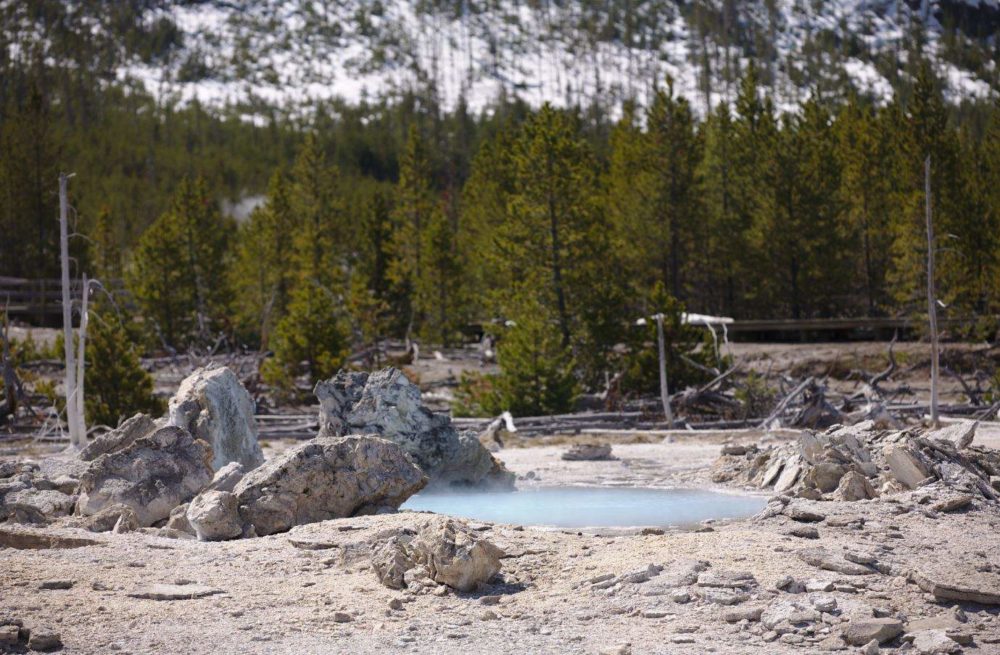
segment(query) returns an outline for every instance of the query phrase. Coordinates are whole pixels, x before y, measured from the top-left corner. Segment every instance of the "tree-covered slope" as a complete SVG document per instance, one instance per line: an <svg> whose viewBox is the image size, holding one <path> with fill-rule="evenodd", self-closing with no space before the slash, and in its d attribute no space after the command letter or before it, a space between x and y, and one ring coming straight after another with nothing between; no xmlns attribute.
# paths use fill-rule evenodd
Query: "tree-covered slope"
<svg viewBox="0 0 1000 655"><path fill-rule="evenodd" d="M669 74L677 89L703 114L705 106L733 96L740 69L753 59L780 108L794 106L814 89L851 87L882 100L912 77L910 66L916 52L933 60L951 101L987 97L998 89L998 0L764 0L408 0L260 0L256 2L137 0L111 3L41 0L32 2L0 1L3 49L8 64L40 58L100 69L107 79L131 80L163 99L198 100L207 105L241 105L252 115L262 106L298 108L317 99L340 98L350 101L389 97L408 91L433 94L448 108L463 99L475 110L514 94L536 106L547 100L557 105L590 105L597 101L612 110L631 97L643 102Z"/></svg>

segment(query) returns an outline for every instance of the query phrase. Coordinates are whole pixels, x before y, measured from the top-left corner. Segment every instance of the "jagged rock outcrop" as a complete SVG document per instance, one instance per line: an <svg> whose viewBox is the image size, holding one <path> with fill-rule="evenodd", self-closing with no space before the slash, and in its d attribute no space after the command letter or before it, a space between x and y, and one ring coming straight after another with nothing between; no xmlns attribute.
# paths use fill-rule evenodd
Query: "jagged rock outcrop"
<svg viewBox="0 0 1000 655"><path fill-rule="evenodd" d="M231 462L238 462L248 471L263 463L264 459L258 440L258 433L254 417L254 401L230 368L209 365L195 371L182 382L176 394L170 399L168 407L168 421L170 425L184 428L197 438L205 441L211 446L214 453L212 463L213 470L218 470Z"/></svg>
<svg viewBox="0 0 1000 655"><path fill-rule="evenodd" d="M83 448L79 455L80 459L90 462L102 455L111 453L126 447L138 439L149 435L158 428L162 426L163 421L158 425L157 421L145 414L136 414L123 422L116 428L97 437Z"/></svg>
<svg viewBox="0 0 1000 655"><path fill-rule="evenodd" d="M372 374L342 371L332 378L316 384L315 393L320 402L320 436L341 436L351 434L373 434L398 444L428 476L432 484L462 484L512 488L514 477L479 441L473 433L457 433L447 415L433 413L422 404L419 389L397 369L387 368Z"/></svg>
<svg viewBox="0 0 1000 655"><path fill-rule="evenodd" d="M373 435L341 437L319 437L282 453L246 475L234 489L242 524L260 536L286 531L295 525L374 512L384 508L395 508L426 485L426 478L397 444ZM189 508L188 519L193 519Z"/></svg>
<svg viewBox="0 0 1000 655"><path fill-rule="evenodd" d="M94 515L110 505L121 503L133 509L141 526L148 526L169 516L174 507L191 499L212 480L212 448L205 442L195 438L185 429L169 425L145 437L137 439L128 446L115 452L103 455L93 461L81 477L76 512L83 515Z"/></svg>
<svg viewBox="0 0 1000 655"><path fill-rule="evenodd" d="M744 454L723 454L713 468L713 480L717 482L737 482L761 488L770 488L779 493L820 500L860 501L894 493L926 487L933 484L992 500L998 497L991 480L1000 474L1000 452L972 445L977 423L968 421L921 434L916 430L885 430L870 420L850 427L834 426L823 433L805 433L794 442L765 450L750 446Z"/></svg>
<svg viewBox="0 0 1000 655"><path fill-rule="evenodd" d="M388 588L401 589L409 585L422 586L421 581L425 579L463 591L473 591L479 584L487 582L500 571L503 551L464 524L449 518L436 516L429 518L415 530L405 530L393 536L373 552L371 562L377 577Z"/></svg>

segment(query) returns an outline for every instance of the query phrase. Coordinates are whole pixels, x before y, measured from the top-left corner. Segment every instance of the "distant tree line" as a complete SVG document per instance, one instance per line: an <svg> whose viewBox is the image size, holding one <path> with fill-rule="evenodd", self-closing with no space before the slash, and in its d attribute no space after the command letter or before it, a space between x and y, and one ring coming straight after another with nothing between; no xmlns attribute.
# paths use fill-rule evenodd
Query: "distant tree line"
<svg viewBox="0 0 1000 655"><path fill-rule="evenodd" d="M290 391L296 377L323 378L342 366L349 351L370 347L386 336L455 344L470 323L507 324L499 361L506 374L473 400L486 409L511 403L525 386L534 390L522 413L563 408L579 388L600 388L615 373L637 388L655 387L655 360L648 358L652 334L633 325L638 317L665 310L766 318L901 315L921 312L924 277L923 162L931 157L932 208L939 238L939 290L948 315L973 318L965 336L995 337L1000 292L1000 106L986 105L962 117L945 103L939 82L925 63L904 99L879 107L853 94L812 96L791 113L779 114L761 88L754 66L744 71L734 103L717 107L702 121L666 80L648 107L625 106L614 123L583 110L532 109L513 101L477 117L461 106L447 113L413 95L397 103L319 108L306 124L278 116L262 127L231 114L157 107L150 99L114 88L89 92L88 110L68 116L45 73L21 78L21 92L7 94L0 129L4 157L0 167L0 275L51 277L56 274L56 172L75 170L72 201L77 210L76 266L99 278L125 278L139 320L127 328L149 350L207 348L219 343L274 352L262 374L276 389ZM266 189L261 203L241 221L223 214L218 201L255 195ZM698 370L690 356L672 362L671 382L679 387ZM688 355L705 357L696 337L678 325L671 335Z"/></svg>

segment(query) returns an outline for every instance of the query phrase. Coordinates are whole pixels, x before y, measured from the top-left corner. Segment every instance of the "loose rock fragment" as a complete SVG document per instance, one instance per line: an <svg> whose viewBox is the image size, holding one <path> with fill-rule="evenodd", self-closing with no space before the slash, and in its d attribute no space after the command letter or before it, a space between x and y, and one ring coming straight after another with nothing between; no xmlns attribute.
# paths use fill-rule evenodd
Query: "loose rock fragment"
<svg viewBox="0 0 1000 655"><path fill-rule="evenodd" d="M944 630L924 630L914 634L912 644L914 649L921 655L944 655L961 652L961 645L947 636Z"/></svg>
<svg viewBox="0 0 1000 655"><path fill-rule="evenodd" d="M189 600L222 593L220 590L202 585L192 584L181 585L173 584L155 584L138 588L129 593L128 596L140 599L146 599L162 601Z"/></svg>
<svg viewBox="0 0 1000 655"><path fill-rule="evenodd" d="M848 644L856 646L863 646L875 639L880 645L893 639L903 632L903 625L899 620L892 618L853 618L843 627L843 635Z"/></svg>
<svg viewBox="0 0 1000 655"><path fill-rule="evenodd" d="M30 636L28 640L28 648L37 651L48 651L55 650L62 647L61 637L59 633L47 628L35 627L31 629Z"/></svg>
<svg viewBox="0 0 1000 655"><path fill-rule="evenodd" d="M575 444L569 449L561 455L561 459L569 461L596 461L609 460L613 459L611 452L611 446L606 444Z"/></svg>

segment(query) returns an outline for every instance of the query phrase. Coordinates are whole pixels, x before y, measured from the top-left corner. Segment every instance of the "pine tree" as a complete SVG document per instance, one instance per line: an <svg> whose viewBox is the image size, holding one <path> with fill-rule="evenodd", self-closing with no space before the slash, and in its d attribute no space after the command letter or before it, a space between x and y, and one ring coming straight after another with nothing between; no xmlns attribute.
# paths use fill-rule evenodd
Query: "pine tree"
<svg viewBox="0 0 1000 655"><path fill-rule="evenodd" d="M574 364L568 348L562 344L556 318L551 309L538 302L530 292L525 292L509 307L512 325L503 332L498 349L499 374L494 381L495 405L490 409L510 412L516 416L530 416L563 413L571 410L579 389L574 374Z"/></svg>
<svg viewBox="0 0 1000 655"><path fill-rule="evenodd" d="M165 403L153 394L153 380L151 375L142 368L134 346L115 311L98 311L91 311L86 344L86 382L85 411L88 425L102 425L116 427L121 420L137 412L143 412L156 417L165 411Z"/></svg>
<svg viewBox="0 0 1000 655"><path fill-rule="evenodd" d="M395 254L389 274L393 283L410 302L410 317L407 334L414 329L419 330L423 320L424 307L413 297L423 274L423 260L424 230L435 208L431 167L425 141L417 124L411 124L404 150L400 159L400 170L394 216L397 226L394 237L393 248Z"/></svg>
<svg viewBox="0 0 1000 655"><path fill-rule="evenodd" d="M694 116L686 99L674 97L672 81L668 79L668 88L657 92L646 116L647 129L643 170L635 181L635 192L644 199L643 208L632 220L634 232L628 242L635 244L648 268L642 273L648 288L656 281L662 281L675 297L684 299L694 263L692 255L700 241L696 233L702 219L699 198L700 192L696 169L702 155L702 144L695 128Z"/></svg>
<svg viewBox="0 0 1000 655"><path fill-rule="evenodd" d="M746 246L749 224L742 220L735 201L733 147L734 130L732 114L727 104L721 103L707 119L702 129L705 144L704 155L699 166L704 191L703 202L707 237L705 248L708 265L705 272L706 283L702 298L707 310L731 316L739 315L742 310L741 302L749 272L753 270L753 263Z"/></svg>
<svg viewBox="0 0 1000 655"><path fill-rule="evenodd" d="M314 138L310 136L305 142L295 163L292 205L298 225L291 262L295 277L286 313L277 324L272 343L274 357L263 364L262 375L266 382L285 394L291 394L299 377L306 374L312 384L333 375L343 363L349 346L342 309L345 292L344 270L346 265L336 237L344 222L338 189L336 169L328 165Z"/></svg>
<svg viewBox="0 0 1000 655"><path fill-rule="evenodd" d="M144 317L153 322L153 329L159 331L161 340L169 346L184 346L194 342L207 343L211 338L211 331L224 327L229 296L226 274L228 225L209 196L205 180L200 178L193 181L185 178L178 188L170 209L162 215L142 234L133 257L133 266L128 275L129 286L142 308Z"/></svg>
<svg viewBox="0 0 1000 655"><path fill-rule="evenodd" d="M844 227L850 242L857 244L859 256L855 257L855 278L863 292L863 307L867 316L875 316L884 312L889 300L886 294L886 279L891 257L891 195L893 187L893 159L892 144L871 106L862 104L853 93L838 115L835 126L837 140L836 155L841 172L841 182L838 197L844 212Z"/></svg>
<svg viewBox="0 0 1000 655"><path fill-rule="evenodd" d="M590 150L576 135L576 127L571 116L545 105L522 129L512 151L514 193L507 198L505 220L497 229L494 251L485 254L497 271L501 288L496 290L502 310L508 311L514 297L521 290L534 289L543 305L553 313L564 346L570 346L574 336L586 340L586 326L573 325L577 310L588 302L598 300L591 295L591 283L603 274L599 268L611 254L604 248L606 231L600 208L595 164Z"/></svg>
<svg viewBox="0 0 1000 655"><path fill-rule="evenodd" d="M441 208L437 207L430 212L419 236L423 261L419 276L415 279L414 304L418 314L423 317L421 333L429 340L433 339L446 347L450 344L461 325L462 268L452 224Z"/></svg>
<svg viewBox="0 0 1000 655"><path fill-rule="evenodd" d="M290 190L284 176L279 170L272 176L266 203L255 210L238 231L231 277L235 295L234 310L237 324L242 335L260 343L261 348L265 349L276 324L286 313L295 279L293 238L298 226L298 217L293 213Z"/></svg>
<svg viewBox="0 0 1000 655"><path fill-rule="evenodd" d="M924 162L929 156L931 163L931 209L937 235L955 234L965 244L976 237L977 226L968 226L958 215L959 195L963 189L957 174L957 140L948 128L948 117L941 88L928 62L919 62L915 88L908 104L900 138L901 176L903 194L893 217L893 253L894 265L890 281L895 300L900 307L919 314L923 312L926 278L926 246L924 206ZM938 298L950 306L960 293L961 261L958 248L949 248L949 252L938 253L939 276L937 283Z"/></svg>
<svg viewBox="0 0 1000 655"><path fill-rule="evenodd" d="M92 252L90 257L96 277L107 285L113 280L121 279L123 268L123 258L121 246L108 208L104 207L98 214L90 241Z"/></svg>

